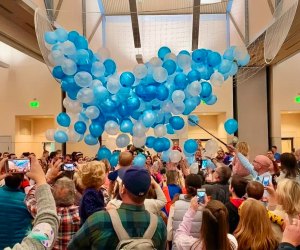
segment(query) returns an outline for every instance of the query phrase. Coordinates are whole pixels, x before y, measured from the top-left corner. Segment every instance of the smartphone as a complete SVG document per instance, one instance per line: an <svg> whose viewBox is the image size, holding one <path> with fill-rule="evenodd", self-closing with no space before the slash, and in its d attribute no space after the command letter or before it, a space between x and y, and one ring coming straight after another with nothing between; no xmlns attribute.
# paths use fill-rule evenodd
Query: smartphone
<svg viewBox="0 0 300 250"><path fill-rule="evenodd" d="M66 163L68 164L64 164L61 166L61 170L64 171L74 171L75 167L73 163Z"/></svg>
<svg viewBox="0 0 300 250"><path fill-rule="evenodd" d="M270 176L264 176L262 182L263 186L265 186L265 187L269 185L270 180Z"/></svg>
<svg viewBox="0 0 300 250"><path fill-rule="evenodd" d="M197 189L198 204L199 203L200 203L204 204L205 202L206 189L202 188L201 189Z"/></svg>
<svg viewBox="0 0 300 250"><path fill-rule="evenodd" d="M206 159L202 159L202 163L201 168L204 169L206 168L208 164L208 160Z"/></svg>
<svg viewBox="0 0 300 250"><path fill-rule="evenodd" d="M18 173L25 173L30 171L30 159L9 159L6 164L6 173L11 173L9 174Z"/></svg>

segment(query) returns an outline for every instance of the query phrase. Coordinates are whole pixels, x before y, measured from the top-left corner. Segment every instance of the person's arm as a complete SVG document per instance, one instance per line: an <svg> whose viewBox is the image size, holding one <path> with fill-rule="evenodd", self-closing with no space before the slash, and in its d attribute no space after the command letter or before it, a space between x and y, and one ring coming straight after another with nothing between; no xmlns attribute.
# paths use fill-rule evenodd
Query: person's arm
<svg viewBox="0 0 300 250"><path fill-rule="evenodd" d="M15 245L12 249L15 250L39 250L52 249L56 237L58 232L59 220L57 216L56 207L55 203L50 187L46 182L45 175L42 168L38 162L36 158L31 158L31 171L27 173L27 176L34 180L36 183L36 192L35 194L37 202L37 214L34 223L32 231L28 236L24 238L22 242ZM45 245L42 244L41 240L38 240L37 234L47 236L49 240L44 243Z"/></svg>
<svg viewBox="0 0 300 250"><path fill-rule="evenodd" d="M258 174L254 169L254 166L249 162L248 158L243 155L242 154L238 152L237 155L237 156L241 163L250 173L254 178L256 178Z"/></svg>
<svg viewBox="0 0 300 250"><path fill-rule="evenodd" d="M166 197L165 197L164 193L159 185L154 179L155 178L151 177L151 183L153 186L155 190L157 198L155 201L156 201L156 207L159 211L160 210L166 205L167 201Z"/></svg>
<svg viewBox="0 0 300 250"><path fill-rule="evenodd" d="M28 210L34 219L36 217L37 211L37 203L35 195L36 191L36 186L33 186L29 191L26 196L25 200L25 204L26 204Z"/></svg>
<svg viewBox="0 0 300 250"><path fill-rule="evenodd" d="M167 225L167 241L172 241L173 239L173 225L174 209L175 205L173 204L170 208L170 209Z"/></svg>

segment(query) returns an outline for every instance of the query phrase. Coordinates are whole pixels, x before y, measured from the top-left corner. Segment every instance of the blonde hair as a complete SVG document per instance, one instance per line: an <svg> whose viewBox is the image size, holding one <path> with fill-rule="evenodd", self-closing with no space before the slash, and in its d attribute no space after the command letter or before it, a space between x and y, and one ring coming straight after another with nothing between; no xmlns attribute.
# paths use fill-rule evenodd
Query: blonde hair
<svg viewBox="0 0 300 250"><path fill-rule="evenodd" d="M106 176L106 168L105 164L101 161L92 161L85 164L82 164L78 169L78 181L80 186L84 186L84 188L94 188L98 189L99 188L104 184Z"/></svg>
<svg viewBox="0 0 300 250"><path fill-rule="evenodd" d="M283 210L289 215L298 215L300 212L300 185L297 181L290 179L282 179L278 184L277 189L276 191L278 204L282 205Z"/></svg>
<svg viewBox="0 0 300 250"><path fill-rule="evenodd" d="M267 211L263 204L260 201L250 198L243 202L239 209L240 220L236 230L235 230L234 234L238 242L238 249L241 250L253 249L254 250L263 250L267 249L272 250L276 250L279 243L276 238L271 226L271 222L268 217Z"/></svg>
<svg viewBox="0 0 300 250"><path fill-rule="evenodd" d="M249 144L248 146L247 142L239 142L237 145L237 150L242 154L245 156L247 156L249 152Z"/></svg>

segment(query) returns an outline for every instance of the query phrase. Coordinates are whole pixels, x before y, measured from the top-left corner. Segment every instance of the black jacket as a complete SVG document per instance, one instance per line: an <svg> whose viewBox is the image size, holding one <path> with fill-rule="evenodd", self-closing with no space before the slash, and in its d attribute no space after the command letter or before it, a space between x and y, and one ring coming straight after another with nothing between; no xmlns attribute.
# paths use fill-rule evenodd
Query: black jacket
<svg viewBox="0 0 300 250"><path fill-rule="evenodd" d="M238 223L239 223L239 219L238 208L235 206L230 202L229 202L225 204L225 205L228 211L228 215L229 229L229 233L232 234L234 234L233 233L237 227Z"/></svg>

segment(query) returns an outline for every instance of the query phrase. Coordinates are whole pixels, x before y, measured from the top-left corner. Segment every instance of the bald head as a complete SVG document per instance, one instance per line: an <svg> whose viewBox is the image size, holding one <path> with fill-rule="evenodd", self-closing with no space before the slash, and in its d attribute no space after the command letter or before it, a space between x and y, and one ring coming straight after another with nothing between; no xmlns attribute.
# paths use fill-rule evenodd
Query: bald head
<svg viewBox="0 0 300 250"><path fill-rule="evenodd" d="M259 174L259 175L269 171L271 168L272 170L273 164L272 162L267 156L263 155L257 155L254 160L253 162L254 168Z"/></svg>
<svg viewBox="0 0 300 250"><path fill-rule="evenodd" d="M133 155L129 152L125 151L127 152L121 152L119 156L119 165L122 167L126 167L131 165L133 160Z"/></svg>

